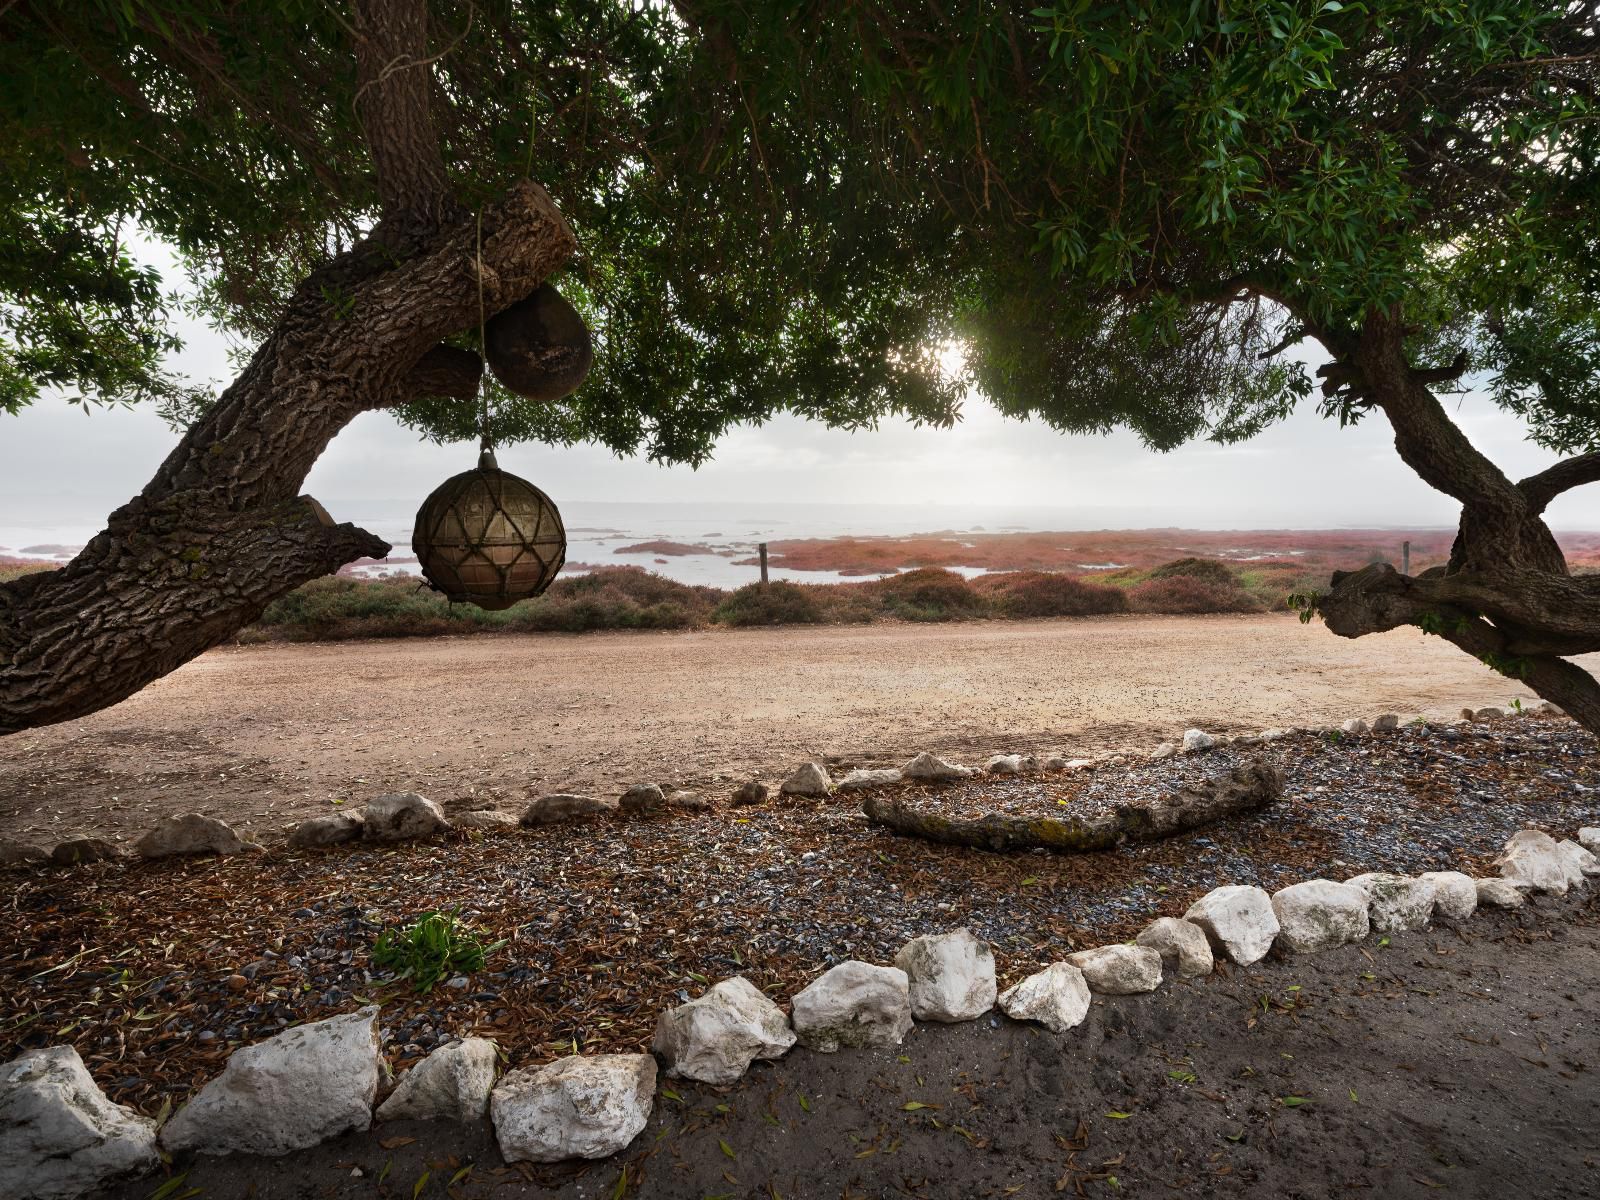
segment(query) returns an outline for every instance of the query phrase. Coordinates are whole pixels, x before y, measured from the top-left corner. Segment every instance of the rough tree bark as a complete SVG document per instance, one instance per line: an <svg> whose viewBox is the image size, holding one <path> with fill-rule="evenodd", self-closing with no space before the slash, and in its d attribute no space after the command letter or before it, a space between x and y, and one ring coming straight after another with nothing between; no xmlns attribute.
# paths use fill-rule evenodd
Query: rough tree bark
<svg viewBox="0 0 1600 1200"><path fill-rule="evenodd" d="M1428 385L1460 373L1463 365L1419 371L1405 355L1403 322L1397 313L1377 313L1343 346L1337 338L1322 339L1342 357L1330 374L1354 390L1362 403L1380 409L1393 427L1398 454L1426 482L1462 503L1462 516L1449 562L1412 577L1381 564L1333 577L1331 590L1316 606L1333 633L1352 638L1409 624L1444 638L1562 708L1590 730L1600 734L1600 683L1566 657L1600 650L1600 576L1574 577L1542 514L1553 498L1574 487L1600 479L1600 454L1581 454L1516 483L1473 447L1436 399Z"/></svg>
<svg viewBox="0 0 1600 1200"><path fill-rule="evenodd" d="M525 180L480 213L466 211L452 196L429 109L426 8L424 0L356 0L354 4L359 114L377 175L383 213L367 240L305 280L252 360L209 413L186 434L141 494L112 514L105 529L65 568L0 585L0 735L81 716L120 701L253 621L271 600L354 559L387 554L388 543L350 524L336 524L315 500L297 494L312 465L333 437L358 414L422 395L474 396L483 367L477 355L441 345L443 339L478 325L480 299L490 315L526 296L572 256L576 241L549 195Z"/></svg>
<svg viewBox="0 0 1600 1200"><path fill-rule="evenodd" d="M1122 843L1155 841L1229 818L1258 811L1280 798L1285 784L1280 768L1265 759L1255 759L1209 780L1153 802L1115 806L1110 813L1092 817L1015 816L993 813L977 819L952 818L908 806L886 795L868 795L861 805L868 820L901 834L935 842L976 847L998 852L1042 848L1063 852L1091 852L1111 849Z"/></svg>

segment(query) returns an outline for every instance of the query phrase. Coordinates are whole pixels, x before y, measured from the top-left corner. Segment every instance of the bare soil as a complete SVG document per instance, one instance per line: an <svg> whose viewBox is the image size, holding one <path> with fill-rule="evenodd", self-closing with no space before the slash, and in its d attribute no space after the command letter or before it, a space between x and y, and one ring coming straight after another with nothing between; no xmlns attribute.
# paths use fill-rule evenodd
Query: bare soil
<svg viewBox="0 0 1600 1200"><path fill-rule="evenodd" d="M0 739L0 834L48 842L73 831L132 838L166 814L198 810L270 838L288 823L388 791L415 790L445 803L520 805L546 791L612 792L641 781L716 790L747 777L779 778L807 758L866 765L898 763L922 748L969 760L997 751L1092 751L1152 745L1193 725L1228 733L1394 712L1452 717L1462 707L1505 703L1523 690L1438 640L1408 630L1349 642L1286 615L1184 617L1135 616L1046 621L488 637L222 648L208 653L122 704L85 719Z"/></svg>

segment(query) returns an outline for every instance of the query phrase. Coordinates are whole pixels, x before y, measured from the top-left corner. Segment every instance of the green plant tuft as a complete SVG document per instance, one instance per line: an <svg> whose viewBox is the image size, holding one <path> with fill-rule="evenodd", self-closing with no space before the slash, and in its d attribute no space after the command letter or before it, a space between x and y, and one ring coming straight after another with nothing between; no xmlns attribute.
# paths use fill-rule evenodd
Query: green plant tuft
<svg viewBox="0 0 1600 1200"><path fill-rule="evenodd" d="M442 980L451 976L472 973L482 969L488 955L506 944L504 939L485 946L462 919L459 910L446 911L427 912L408 926L384 930L374 942L371 956L374 966L394 973L397 979L411 979L415 992L422 994L429 992Z"/></svg>

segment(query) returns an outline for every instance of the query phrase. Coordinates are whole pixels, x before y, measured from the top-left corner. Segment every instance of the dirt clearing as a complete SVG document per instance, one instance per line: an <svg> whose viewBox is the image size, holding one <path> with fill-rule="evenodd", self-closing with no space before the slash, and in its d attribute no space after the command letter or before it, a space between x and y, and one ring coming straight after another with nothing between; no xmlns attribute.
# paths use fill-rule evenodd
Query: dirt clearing
<svg viewBox="0 0 1600 1200"><path fill-rule="evenodd" d="M443 802L490 799L515 807L546 791L610 792L644 780L685 787L717 787L748 776L778 777L808 757L866 764L895 763L923 747L967 759L1002 750L1147 748L1193 724L1225 732L1382 713L1453 715L1464 705L1502 704L1524 691L1443 642L1409 630L1348 642L1285 614L1235 617L1122 617L1050 621L496 637L233 647L214 650L112 709L84 719L0 739L0 834L49 841L73 830L132 837L169 813L197 810L271 838L287 823L387 791L415 790Z"/></svg>

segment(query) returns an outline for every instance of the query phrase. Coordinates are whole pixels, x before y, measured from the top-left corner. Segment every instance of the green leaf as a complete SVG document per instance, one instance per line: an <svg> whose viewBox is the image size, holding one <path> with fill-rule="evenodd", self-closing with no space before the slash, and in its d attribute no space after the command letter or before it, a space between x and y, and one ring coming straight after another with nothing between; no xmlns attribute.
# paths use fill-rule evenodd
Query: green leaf
<svg viewBox="0 0 1600 1200"><path fill-rule="evenodd" d="M724 1155L731 1160L737 1160L737 1154L727 1141L719 1139L718 1145Z"/></svg>
<svg viewBox="0 0 1600 1200"><path fill-rule="evenodd" d="M412 1200L416 1200L421 1195L429 1180L432 1172L424 1170L420 1177L415 1181L411 1193Z"/></svg>
<svg viewBox="0 0 1600 1200"><path fill-rule="evenodd" d="M1130 1118L1133 1114L1132 1113L1115 1110L1106 1111L1106 1116L1113 1119L1122 1120Z"/></svg>
<svg viewBox="0 0 1600 1200"><path fill-rule="evenodd" d="M1293 1095L1279 1097L1279 1102L1286 1107L1295 1107L1311 1103L1309 1098Z"/></svg>

